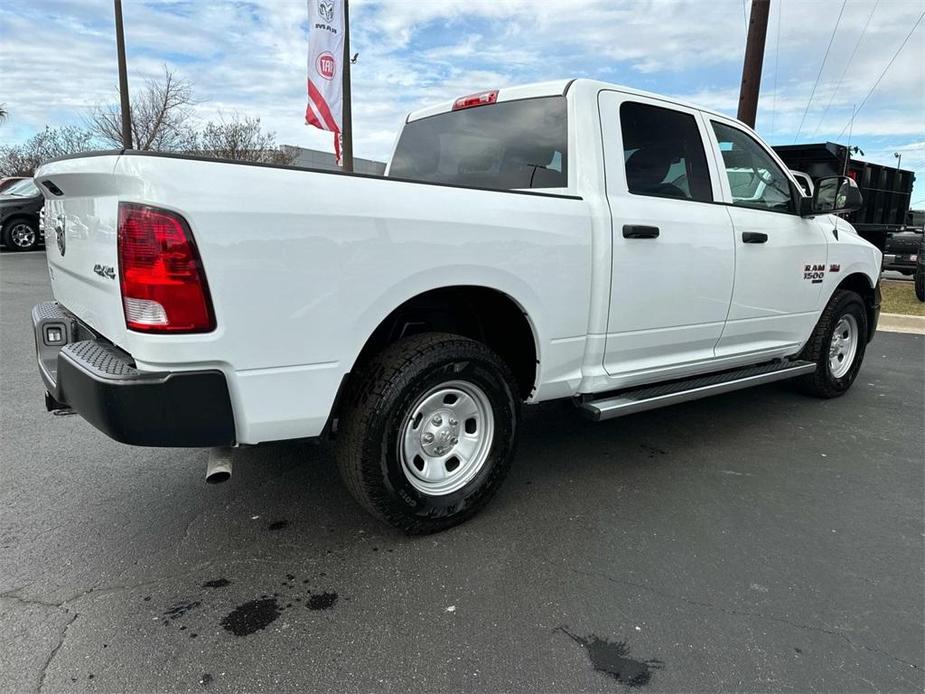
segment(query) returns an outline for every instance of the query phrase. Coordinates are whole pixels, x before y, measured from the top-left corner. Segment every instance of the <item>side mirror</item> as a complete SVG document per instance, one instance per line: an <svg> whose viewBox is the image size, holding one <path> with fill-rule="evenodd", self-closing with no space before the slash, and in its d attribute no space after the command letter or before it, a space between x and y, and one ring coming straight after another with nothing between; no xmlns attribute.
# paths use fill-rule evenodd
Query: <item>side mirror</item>
<svg viewBox="0 0 925 694"><path fill-rule="evenodd" d="M815 190L812 198L804 198L802 202L804 208L801 212L802 216L814 216L826 214L840 214L854 211L860 209L863 205L863 197L855 181L848 176L834 176L819 179L816 183Z"/></svg>

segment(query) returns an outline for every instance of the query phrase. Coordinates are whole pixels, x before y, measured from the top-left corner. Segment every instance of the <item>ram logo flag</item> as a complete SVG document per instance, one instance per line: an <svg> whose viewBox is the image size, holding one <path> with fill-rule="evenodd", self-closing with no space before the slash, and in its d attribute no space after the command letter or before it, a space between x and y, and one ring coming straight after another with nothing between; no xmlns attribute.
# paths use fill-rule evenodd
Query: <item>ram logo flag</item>
<svg viewBox="0 0 925 694"><path fill-rule="evenodd" d="M340 134L342 130L343 86L344 34L344 0L308 0L309 28L308 72L307 88L308 92L308 103L305 116L306 123L334 133L335 153L339 164L341 160L340 145Z"/></svg>

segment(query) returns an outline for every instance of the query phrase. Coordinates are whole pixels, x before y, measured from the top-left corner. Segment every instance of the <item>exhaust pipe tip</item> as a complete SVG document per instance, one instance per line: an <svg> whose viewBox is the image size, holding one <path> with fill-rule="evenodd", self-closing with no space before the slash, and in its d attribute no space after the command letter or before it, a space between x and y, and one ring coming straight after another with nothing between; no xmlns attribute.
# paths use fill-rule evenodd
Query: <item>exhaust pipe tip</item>
<svg viewBox="0 0 925 694"><path fill-rule="evenodd" d="M206 481L209 484L219 484L231 479L231 472L226 470L220 470L222 471L207 472Z"/></svg>
<svg viewBox="0 0 925 694"><path fill-rule="evenodd" d="M232 474L232 448L211 448L209 454L209 458L207 463L206 480L207 484L219 484L225 482L231 478Z"/></svg>

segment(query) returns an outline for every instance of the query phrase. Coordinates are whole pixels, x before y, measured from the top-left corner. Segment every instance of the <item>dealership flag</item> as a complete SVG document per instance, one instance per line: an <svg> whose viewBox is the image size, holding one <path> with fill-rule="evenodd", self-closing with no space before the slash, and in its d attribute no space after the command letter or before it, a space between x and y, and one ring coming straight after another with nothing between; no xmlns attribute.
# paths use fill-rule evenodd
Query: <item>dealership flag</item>
<svg viewBox="0 0 925 694"><path fill-rule="evenodd" d="M334 143L337 160L341 162L340 139L342 128L344 43L344 0L308 0L309 28L308 72L308 103L305 116L306 123L334 133Z"/></svg>

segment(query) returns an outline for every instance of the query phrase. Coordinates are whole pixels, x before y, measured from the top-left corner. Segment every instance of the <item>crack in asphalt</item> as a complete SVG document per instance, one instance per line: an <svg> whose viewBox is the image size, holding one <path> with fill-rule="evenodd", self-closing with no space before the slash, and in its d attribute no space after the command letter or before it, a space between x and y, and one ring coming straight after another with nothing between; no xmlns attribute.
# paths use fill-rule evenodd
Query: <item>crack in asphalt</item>
<svg viewBox="0 0 925 694"><path fill-rule="evenodd" d="M203 570L212 567L212 562L207 562L196 566L191 570L181 573L167 575L135 583L97 586L93 586L73 593L59 602L50 602L39 598L25 597L19 594L29 586L24 586L5 593L0 594L0 598L6 598L19 601L25 604L35 604L50 607L63 608L76 601L94 594L105 594L122 592L155 585L169 580L185 578L201 574Z"/></svg>
<svg viewBox="0 0 925 694"><path fill-rule="evenodd" d="M66 639L68 630L78 617L79 613L74 613L70 619L65 624L60 633L59 638L57 643L51 651L45 662L40 669L39 678L36 689L40 693L45 683L46 675L51 664Z"/></svg>
<svg viewBox="0 0 925 694"><path fill-rule="evenodd" d="M62 607L62 603L53 603L41 600L42 599L25 598L17 594L19 590L21 590L25 587L21 587L5 593L0 594L0 599L8 599L28 605L37 605L52 608L58 608Z"/></svg>
<svg viewBox="0 0 925 694"><path fill-rule="evenodd" d="M759 612L736 610L722 607L713 603L691 599L675 594L659 590L647 585L597 572L580 570L572 568L573 572L582 575L602 578L610 582L633 587L649 592L659 597L674 600L692 606L715 610L731 616L744 617L753 617L785 624L797 629L822 633L840 638L850 645L853 649L860 649L887 657L897 662L918 670L922 666L894 655L884 650L853 641L849 636L842 631L832 628L803 624L780 617Z"/></svg>

